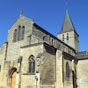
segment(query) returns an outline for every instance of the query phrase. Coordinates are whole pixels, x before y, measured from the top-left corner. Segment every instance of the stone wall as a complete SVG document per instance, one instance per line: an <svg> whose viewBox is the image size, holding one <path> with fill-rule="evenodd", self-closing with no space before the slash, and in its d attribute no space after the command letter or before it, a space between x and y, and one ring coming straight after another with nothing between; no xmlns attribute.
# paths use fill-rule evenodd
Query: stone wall
<svg viewBox="0 0 88 88"><path fill-rule="evenodd" d="M10 69L14 67L17 69L16 74L16 88L20 87L23 88L35 88L36 86L39 88L63 88L64 85L64 88L72 88L72 72L71 74L72 68L72 56L69 55L69 54L73 55L75 54L74 50L70 47L66 45L66 44L59 40L51 34L46 31L43 30L39 27L34 27L33 22L34 21L28 20L30 19L23 17L25 16L20 16L15 23L10 29L8 33L8 50L6 44L2 45L2 47L0 47L0 62L1 66L0 77L0 87L2 87L6 88L8 84L8 80L12 78L9 78L9 74L8 73ZM25 31L24 40L19 41L15 42L13 42L13 37L14 31L16 28L17 30L19 26L25 26ZM31 55L33 55L36 63L35 72L34 74L30 74L28 71L29 67L29 63L28 60ZM69 65L69 69L68 69L70 74L69 79L66 76L66 65L67 61ZM22 62L20 63L18 63L18 60L21 56L22 58ZM38 78L38 81L35 80L35 76L39 77ZM64 51L68 53L70 54L63 53L62 52Z"/></svg>
<svg viewBox="0 0 88 88"><path fill-rule="evenodd" d="M13 24L8 33L8 49L7 56L7 60L12 60L20 58L19 57L20 51L20 47L24 46L29 44L29 36L31 35L32 31L32 25L34 23L30 20L22 16L23 17L19 17L15 23L14 22L14 26ZM14 31L16 28L17 30L19 26L25 26L25 27L24 31L25 29L24 35L24 39L16 42L13 41Z"/></svg>
<svg viewBox="0 0 88 88"><path fill-rule="evenodd" d="M3 44L0 48L0 88L6 88L7 84L7 71L5 69L5 63L6 57L7 47L7 43Z"/></svg>
<svg viewBox="0 0 88 88"><path fill-rule="evenodd" d="M70 55L63 52L63 71L64 73L63 78L64 88L73 88L73 80L72 67L73 67L72 64L73 66L72 60L76 58L72 58L74 57Z"/></svg>
<svg viewBox="0 0 88 88"><path fill-rule="evenodd" d="M40 77L41 81L40 79L41 85L55 85L56 75L56 71L55 73L56 67L56 52L55 48L51 47L47 45L44 45L44 55L43 53L44 57L42 63L43 61L43 63L41 67Z"/></svg>
<svg viewBox="0 0 88 88"><path fill-rule="evenodd" d="M32 45L28 47L21 48L21 52L20 55L23 56L21 73L21 88L32 88L36 87L36 82L35 77L37 74L38 78L37 84L38 88L39 88L40 83L40 79L39 75L40 73L40 69L39 69L41 64L41 60L43 59L42 53L43 55L43 44L34 44L36 45ZM35 56L34 57L35 62L36 66L35 69L35 73L34 74L30 74L28 71L29 67L29 63L28 65L29 61L28 60L31 55ZM39 55L39 54L41 54L40 58Z"/></svg>
<svg viewBox="0 0 88 88"><path fill-rule="evenodd" d="M78 60L77 69L77 82L78 88L88 88L88 66L87 68L88 64L88 59L81 59L83 60Z"/></svg>
<svg viewBox="0 0 88 88"><path fill-rule="evenodd" d="M69 32L58 34L58 38L64 42L70 46L74 49L77 50L78 53L80 49L79 45L79 41L78 36L73 32L75 31L71 31ZM67 34L69 34L69 40L67 40ZM64 41L63 40L63 34L65 38L64 37Z"/></svg>
<svg viewBox="0 0 88 88"><path fill-rule="evenodd" d="M35 41L38 42L42 42L40 41L45 42L54 47L62 51L64 51L72 55L75 55L75 53L74 49L73 49L58 39L48 32L46 31L42 28L37 25L34 24L33 26L32 35L36 36ZM37 40L36 41L36 39L37 39ZM73 44L73 43L72 42L72 44Z"/></svg>
<svg viewBox="0 0 88 88"><path fill-rule="evenodd" d="M56 60L55 58L56 52L55 48L52 47L46 44L42 45L44 44L40 44L36 45L36 44L34 45L29 47L23 48L22 47L20 55L23 56L22 64L21 75L22 73L21 78L21 86L24 88L24 87L27 88L27 86L32 87L32 88L36 86L36 84L35 75L39 76L38 77L38 81L37 82L38 88L40 87L41 88L45 88L43 87L50 88L54 88L55 86L56 74L55 70L56 66ZM36 70L35 74L32 74L32 75L28 73L28 58L31 56L29 55L34 55L36 63ZM40 58L39 55L39 54L41 54ZM25 52L27 53L24 53Z"/></svg>

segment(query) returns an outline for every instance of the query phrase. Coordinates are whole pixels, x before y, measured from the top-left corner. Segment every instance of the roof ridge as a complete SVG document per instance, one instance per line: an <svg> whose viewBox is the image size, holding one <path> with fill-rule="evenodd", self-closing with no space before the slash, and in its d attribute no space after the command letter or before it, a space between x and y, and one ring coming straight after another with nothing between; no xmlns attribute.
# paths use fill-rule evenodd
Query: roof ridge
<svg viewBox="0 0 88 88"><path fill-rule="evenodd" d="M67 9L66 12L62 26L60 33L68 32L73 31L78 35L76 31L72 21L68 11Z"/></svg>

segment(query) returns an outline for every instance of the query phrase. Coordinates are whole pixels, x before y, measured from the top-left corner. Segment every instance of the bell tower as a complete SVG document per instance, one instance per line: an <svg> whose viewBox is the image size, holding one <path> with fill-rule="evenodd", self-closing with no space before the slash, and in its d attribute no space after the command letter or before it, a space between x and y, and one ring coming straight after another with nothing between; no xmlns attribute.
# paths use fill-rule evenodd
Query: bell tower
<svg viewBox="0 0 88 88"><path fill-rule="evenodd" d="M79 52L79 36L75 29L75 28L72 21L68 12L68 10L66 10L66 14L64 20L61 30L58 34L57 37L65 43L72 47L73 48L78 52Z"/></svg>

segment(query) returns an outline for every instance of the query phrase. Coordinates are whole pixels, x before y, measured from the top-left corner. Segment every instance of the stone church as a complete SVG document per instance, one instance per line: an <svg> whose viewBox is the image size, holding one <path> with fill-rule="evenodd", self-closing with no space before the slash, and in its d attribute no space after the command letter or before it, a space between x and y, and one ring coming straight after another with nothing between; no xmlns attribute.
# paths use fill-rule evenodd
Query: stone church
<svg viewBox="0 0 88 88"><path fill-rule="evenodd" d="M66 11L66 13L63 24L61 30L56 37L41 27L32 20L26 17L21 14L20 15L18 18L8 31L8 37L7 42L6 42L1 46L0 47L0 88L88 88L88 67L87 69L88 63L88 51L82 51L81 53L79 46L79 35L76 30L70 17L68 11Z"/></svg>

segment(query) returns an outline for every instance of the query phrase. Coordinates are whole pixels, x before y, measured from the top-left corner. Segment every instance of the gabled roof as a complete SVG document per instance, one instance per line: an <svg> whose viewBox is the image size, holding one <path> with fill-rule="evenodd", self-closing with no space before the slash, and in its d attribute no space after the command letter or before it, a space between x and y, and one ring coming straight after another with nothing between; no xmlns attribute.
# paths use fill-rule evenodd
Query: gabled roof
<svg viewBox="0 0 88 88"><path fill-rule="evenodd" d="M9 32L11 30L15 30L11 28L14 27L15 23L17 25L16 23L18 22L18 24L20 20L22 23L24 19L25 22L29 22L33 23L35 22L31 19L21 14L20 14L18 18L17 18L15 22L14 20L14 23L12 25L9 29Z"/></svg>
<svg viewBox="0 0 88 88"><path fill-rule="evenodd" d="M73 31L79 36L75 29L75 28L72 21L68 12L68 10L66 10L66 14L64 20L61 31L59 32L62 33Z"/></svg>

